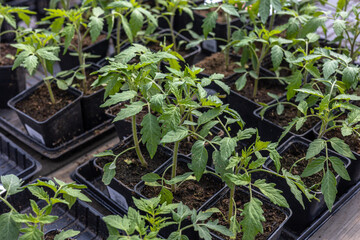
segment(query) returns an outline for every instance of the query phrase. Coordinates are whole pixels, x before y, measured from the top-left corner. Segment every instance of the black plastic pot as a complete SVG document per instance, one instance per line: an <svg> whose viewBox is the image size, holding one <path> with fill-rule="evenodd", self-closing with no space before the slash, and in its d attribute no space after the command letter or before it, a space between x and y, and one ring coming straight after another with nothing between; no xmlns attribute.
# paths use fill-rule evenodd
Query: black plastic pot
<svg viewBox="0 0 360 240"><path fill-rule="evenodd" d="M288 202L293 213L287 224L287 228L293 231L297 232L301 231L306 228L323 212L327 210L327 209L322 192L317 192L311 191L319 201L314 200L309 202L305 196L303 196L303 200L305 208L304 210L301 205L295 198L291 192L289 187L284 179L272 176L270 174L265 176L268 178L269 182L274 182L277 188L283 191L283 195ZM279 154L281 155L286 151L294 144L301 144L306 150L311 142L303 138L296 137L292 137L285 142L278 149ZM347 169L350 163L351 162L347 159L330 150L329 152L330 156L336 156L340 158L344 163ZM341 189L345 181L338 176L336 176L337 184L337 190ZM271 171L269 168L273 163L269 158L263 166ZM325 155L325 151L321 151L321 155Z"/></svg>
<svg viewBox="0 0 360 240"><path fill-rule="evenodd" d="M8 100L15 96L20 92L24 90L25 90L26 85L25 78L25 69L21 67L17 68L18 69L12 70L12 65L7 65L9 66L0 66L0 108L6 108Z"/></svg>
<svg viewBox="0 0 360 240"><path fill-rule="evenodd" d="M122 141L128 138L132 133L132 125L130 121L125 120L122 120L118 121L112 122L115 127L117 134L120 140L121 141ZM114 120L116 116L111 113L111 107L109 110L108 108L105 112L110 119Z"/></svg>
<svg viewBox="0 0 360 240"><path fill-rule="evenodd" d="M105 109L100 107L100 105L104 103L103 97L104 98L105 89L103 88L102 88L89 95L85 95L84 92L81 99L81 105L82 115L84 130L87 131L101 124L105 121L109 119L109 116L106 115L105 110ZM90 72L93 72L99 70L99 66L93 63L90 63L90 66L85 70L90 70ZM80 67L77 67L73 69L74 71L78 69ZM77 90L81 91L81 89Z"/></svg>
<svg viewBox="0 0 360 240"><path fill-rule="evenodd" d="M263 108L262 106L260 107L254 111L254 114L257 118L260 125L261 126L266 126L267 130L268 129L270 128L267 126L271 126L271 128L273 128L272 132L276 134L271 134L274 138L269 140L276 141L277 141L284 129L283 127L278 125L267 119L268 114L268 111L275 109L276 106L269 108L266 113L265 112L263 119L260 115L260 113ZM313 127L301 134L297 134L294 130L296 129L292 128L289 135L298 137L302 137L312 141L313 140L315 139L314 130L313 132ZM286 102L286 98L285 96L278 100L281 102Z"/></svg>
<svg viewBox="0 0 360 240"><path fill-rule="evenodd" d="M292 215L292 211L289 209L279 207L270 202L264 195L260 193L255 190L252 190L253 194L254 195L263 202L264 205L270 206L280 211L286 216L285 219L276 230L275 229L267 239L272 240L274 240L279 239L285 225L289 219ZM227 197L229 197L230 189L226 186L220 191L218 195L215 196L203 206L204 207L199 210L204 211L211 208L216 207L216 204L221 200ZM242 187L237 187L236 191L240 191L243 194L249 195L249 191L247 187L240 186ZM212 235L212 239L220 240L224 240L223 238L211 232L210 234Z"/></svg>
<svg viewBox="0 0 360 240"><path fill-rule="evenodd" d="M80 134L84 131L83 128L83 123L81 111L81 102L80 102L82 95L78 90L71 88L70 87L67 91L76 97L74 101L58 112L46 120L41 122L34 119L28 115L22 112L15 107L16 103L28 97L33 94L35 90L41 86L45 82L40 82L29 89L22 92L10 100L9 99L8 106L16 112L19 118L26 129L29 135L49 148L57 145L64 141L67 141Z"/></svg>
<svg viewBox="0 0 360 240"><path fill-rule="evenodd" d="M99 57L94 58L90 58L85 61L90 62L96 63L97 62L106 56L108 51L109 45L109 39L106 38L104 39L84 48L83 47L83 52L86 53L90 53L93 55L98 55ZM70 53L76 53L74 50L68 49L65 55L63 54L64 48L62 47L61 46L59 55L60 61L59 63L62 70L68 70L80 65L79 63L78 56L71 56ZM106 32L102 32L101 34L107 34Z"/></svg>
<svg viewBox="0 0 360 240"><path fill-rule="evenodd" d="M197 47L193 47L188 50L189 52L187 55L183 56L185 63L184 63L180 61L180 65L182 66L186 65L184 64L186 63L191 66L193 64L195 57L201 50L200 46L195 46ZM164 38L168 39L168 40L172 41L170 29L165 29L155 34L154 34L160 42L163 42ZM177 36L176 40L178 44L181 41L190 42L190 40L181 34L174 32L175 36L176 34ZM164 64L167 65L169 64Z"/></svg>
<svg viewBox="0 0 360 240"><path fill-rule="evenodd" d="M13 174L26 181L30 180L32 176L34 176L41 168L41 164L34 159L17 145L0 133L0 176L9 174Z"/></svg>
<svg viewBox="0 0 360 240"><path fill-rule="evenodd" d="M113 178L113 179L109 185L108 191L110 195L110 198L115 199L116 199L117 204L121 206L122 208L127 210L129 206L133 206L132 196L139 196L135 193L135 189L129 187L116 178ZM132 142L132 139L128 138L124 143L121 143L110 150L114 151L120 146L121 146L120 151L127 149ZM159 152L169 157L171 154L168 149L164 148L160 145L159 147L156 154L155 153L154 159L156 159ZM96 169L97 168L101 173L101 177L103 174L103 169L97 162L98 158L95 158L93 162ZM162 169L162 168L168 161L163 162L165 163L160 164L159 168L154 171L156 172L160 171L158 169ZM123 144L122 146L120 145Z"/></svg>
<svg viewBox="0 0 360 240"><path fill-rule="evenodd" d="M353 154L356 158L356 160L351 160L350 166L348 167L348 171L351 181L348 181L345 183L346 187L352 186L356 184L360 181L360 154L359 154L354 151L352 151ZM313 129L314 135L317 136L318 136L320 127L321 126L321 122L319 122ZM325 136L324 139L327 139ZM360 145L360 141L358 141L359 143Z"/></svg>
<svg viewBox="0 0 360 240"><path fill-rule="evenodd" d="M194 18L192 31L193 31L199 35L203 35L202 27L203 21L206 18L195 11L193 11ZM202 48L208 51L213 52L217 52L220 50L220 46L222 45L226 45L226 43L218 40L209 40L202 43ZM219 23L217 22L215 27L213 30L214 34L215 32L215 37L218 38L227 39L227 28L226 23ZM235 19L234 19L230 22L231 26L241 27L243 24L239 18ZM197 1L196 3L199 5L203 4L206 1Z"/></svg>
<svg viewBox="0 0 360 240"><path fill-rule="evenodd" d="M71 229L80 231L80 234L76 236L76 240L86 240L93 239L100 240L108 238L108 231L105 223L102 219L102 215L97 211L93 208L87 204L81 201L76 201L76 202L69 211L68 207L64 204L59 204L54 206L51 214L59 217L56 221L50 224L45 225L44 232L47 232L52 229L58 229L67 230ZM31 194L29 190L25 190L9 197L9 202L21 213L28 213L30 208L30 199L35 201L39 206L42 206L42 200L40 200L36 197ZM9 210L5 203L0 202L0 214L2 214L9 211ZM44 188L45 192L49 189ZM44 180L49 180L47 179L41 179Z"/></svg>

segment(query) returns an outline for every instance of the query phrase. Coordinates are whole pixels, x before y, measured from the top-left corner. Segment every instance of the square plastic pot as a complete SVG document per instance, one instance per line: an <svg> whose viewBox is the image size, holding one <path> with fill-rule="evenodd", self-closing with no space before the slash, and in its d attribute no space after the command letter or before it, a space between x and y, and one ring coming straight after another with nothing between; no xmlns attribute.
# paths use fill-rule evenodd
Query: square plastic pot
<svg viewBox="0 0 360 240"><path fill-rule="evenodd" d="M82 93L76 89L70 88L67 91L77 98L71 103L46 120L44 121L38 121L21 111L15 107L17 103L25 99L34 93L37 88L38 88L45 83L42 81L32 87L20 93L8 101L8 106L15 111L30 136L47 147L53 147L63 141L67 141L80 134L84 131L81 110L81 102Z"/></svg>
<svg viewBox="0 0 360 240"><path fill-rule="evenodd" d="M26 85L25 76L25 69L21 67L17 68L18 69L12 70L12 65L7 65L9 66L0 66L0 108L6 108L8 100L15 96L20 92L24 90L25 90Z"/></svg>
<svg viewBox="0 0 360 240"><path fill-rule="evenodd" d="M300 232L307 227L322 213L328 209L325 203L323 194L319 191L320 192L311 191L319 201L313 200L310 203L304 195L303 199L305 210L301 205L295 198L285 180L281 178L272 176L266 175L269 181L275 183L277 188L283 191L283 195L288 202L293 213L293 216L289 220L287 224L288 228L296 232ZM299 144L306 149L309 147L310 141L303 138L295 137L291 137L278 148L280 156L294 144ZM341 159L344 163L347 169L350 163L349 159L345 158L330 150L329 152L330 156L335 156ZM341 179L339 175L336 176L337 184L337 189L340 189L343 184L345 180ZM269 166L274 163L269 158L264 165L264 167L270 170ZM319 154L325 155L324 150Z"/></svg>

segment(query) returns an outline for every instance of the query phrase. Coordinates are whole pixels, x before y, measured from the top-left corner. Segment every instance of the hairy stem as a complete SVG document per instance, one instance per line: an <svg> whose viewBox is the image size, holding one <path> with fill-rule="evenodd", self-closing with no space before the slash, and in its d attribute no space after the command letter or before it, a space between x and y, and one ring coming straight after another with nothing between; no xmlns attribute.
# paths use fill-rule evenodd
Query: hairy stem
<svg viewBox="0 0 360 240"><path fill-rule="evenodd" d="M52 90L50 81L47 79L45 80L44 81L46 86L48 90L50 97L51 103L54 104L56 103L56 101ZM45 61L46 60L40 59L41 64L44 71L45 77L46 79L48 76L48 74Z"/></svg>
<svg viewBox="0 0 360 240"><path fill-rule="evenodd" d="M143 156L141 151L137 134L136 119L136 115L132 116L132 125L133 139L136 152L139 159L143 167L147 167L148 165L148 164Z"/></svg>
<svg viewBox="0 0 360 240"><path fill-rule="evenodd" d="M172 170L171 179L175 178L176 176L177 162L178 154L178 150L180 141L176 141L178 142L175 142L175 144L173 152L173 157ZM171 187L172 192L174 193L176 190L176 184L172 184Z"/></svg>

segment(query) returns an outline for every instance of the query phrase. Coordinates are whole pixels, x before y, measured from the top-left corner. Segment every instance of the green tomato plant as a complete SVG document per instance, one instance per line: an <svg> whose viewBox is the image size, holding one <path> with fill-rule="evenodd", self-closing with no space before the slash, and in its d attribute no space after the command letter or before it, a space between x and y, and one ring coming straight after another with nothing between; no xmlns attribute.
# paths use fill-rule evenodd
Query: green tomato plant
<svg viewBox="0 0 360 240"><path fill-rule="evenodd" d="M115 47L117 55L120 53L120 49L127 41L121 41L121 34L123 29L126 35L129 42L132 43L135 41L137 36L142 33L142 29L145 23L149 24L145 32L147 36L156 29L157 25L157 21L155 17L151 11L149 11L150 6L138 1L133 0L129 1L115 1L108 4L106 9L111 12L105 16L109 25L108 32L110 35L113 28L114 23L116 23L116 42Z"/></svg>
<svg viewBox="0 0 360 240"><path fill-rule="evenodd" d="M14 63L12 69L22 66L26 68L31 75L34 73L40 63L41 66L45 75L44 81L49 93L50 97L51 103L55 104L56 100L53 93L51 85L51 81L53 72L53 65L55 61L61 61L58 57L59 48L58 43L58 36L55 34L46 30L36 29L38 30L23 30L21 33L22 37L18 39L18 43L12 44L10 45L18 49L18 53Z"/></svg>
<svg viewBox="0 0 360 240"><path fill-rule="evenodd" d="M6 192L4 196L0 196L0 200L9 208L9 211L0 215L0 229L5 239L12 240L23 239L21 240L39 239L44 240L44 226L52 223L58 219L59 216L51 215L53 207L56 205L63 204L67 205L69 209L73 206L78 199L83 201L90 202L89 198L81 192L81 189L86 188L86 186L73 183L65 183L57 179L45 181L41 180L37 180L37 182L22 187L23 182L16 175L9 175L1 176L1 182ZM30 199L31 213L22 213L18 212L8 199L11 195L12 196L25 190L30 191L32 195L44 201L45 205L41 208L34 200ZM74 237L80 233L79 231L67 230L58 234L56 238L58 240L64 240L70 237ZM19 236L21 232L23 235Z"/></svg>
<svg viewBox="0 0 360 240"><path fill-rule="evenodd" d="M138 240L142 239L147 240L153 239L156 240L160 239L157 235L161 229L173 225L177 226L177 230L170 234L169 239L175 239L177 240L189 238L184 233L185 230L191 228L198 232L201 239L211 240L210 230L219 232L227 236L231 236L231 232L225 227L218 224L217 220L215 221L210 220L212 214L218 210L216 209L210 209L204 212L197 213L194 209L192 210L182 203L174 204L161 203L161 197L155 197L157 198L145 199L139 199L133 198L134 204L141 212L135 210L134 208L130 207L127 214L123 217L116 215L107 216L103 218L107 225L111 239L121 240L130 239ZM191 224L186 226L182 226L182 222L188 218L191 219ZM171 217L167 217L166 214L171 215Z"/></svg>
<svg viewBox="0 0 360 240"><path fill-rule="evenodd" d="M78 56L78 59L80 64L81 74L77 73L76 77L82 81L81 88L85 95L88 92L86 72L86 58L92 57L91 54L84 53L83 50L84 39L90 35L92 42L96 41L100 35L104 25L104 10L99 7L89 8L91 7L79 7L81 8L67 10L63 9L46 9L48 16L42 19L42 21L52 20L50 27L53 32L58 33L64 38L64 51L63 53L64 55L71 46L76 52L74 55ZM73 45L71 42L74 37L78 38L77 39L77 45ZM90 17L86 19L85 15L90 13L88 12L91 11ZM85 29L85 32L82 31Z"/></svg>

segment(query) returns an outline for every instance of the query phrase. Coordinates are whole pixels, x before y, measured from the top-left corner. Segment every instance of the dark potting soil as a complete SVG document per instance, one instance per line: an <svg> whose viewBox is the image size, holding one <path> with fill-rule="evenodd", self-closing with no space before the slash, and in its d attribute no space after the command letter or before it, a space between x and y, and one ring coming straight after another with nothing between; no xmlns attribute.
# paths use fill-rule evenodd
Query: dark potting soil
<svg viewBox="0 0 360 240"><path fill-rule="evenodd" d="M264 211L263 215L267 221L262 222L264 233L256 235L256 240L264 240L268 238L281 224L286 218L285 214L271 205L263 202L262 209ZM229 203L230 201L228 192L227 196L220 200L214 207L218 208L222 213L215 213L212 217L213 221L214 220L218 219L220 224L224 226L229 227L229 225L223 216L228 216ZM244 193L240 191L235 191L235 200L237 209L244 209L244 205L249 201L249 195ZM241 221L243 217L237 211L237 221ZM230 239L230 238L218 233L214 233L225 239ZM239 233L236 237L236 239L242 239L242 233Z"/></svg>
<svg viewBox="0 0 360 240"><path fill-rule="evenodd" d="M0 66L11 65L14 63L15 57L17 50L17 49L13 47L8 43L0 43ZM12 58L8 56L13 56L13 58Z"/></svg>
<svg viewBox="0 0 360 240"><path fill-rule="evenodd" d="M219 23L226 23L226 14L220 9L218 12L218 17L216 22ZM204 17L206 17L208 13L212 12L216 10L216 8L209 8L211 9L199 10L195 10L195 14L196 13ZM231 16L231 20L235 19L235 17Z"/></svg>
<svg viewBox="0 0 360 240"><path fill-rule="evenodd" d="M89 34L83 39L83 49L91 45L101 41L105 39L107 36L104 34L100 34L98 38L97 38L95 42L92 42L91 37ZM75 51L74 47L72 45L78 46L78 38L76 34L75 34L71 42L72 46L71 44L68 48L74 51ZM64 37L62 40L64 41Z"/></svg>
<svg viewBox="0 0 360 240"><path fill-rule="evenodd" d="M245 86L241 91L237 91L236 87L234 82L230 83L228 83L233 91L237 92L241 95L256 102L268 103L269 102L273 100L274 99L267 94L267 93L271 93L276 95L280 97L284 94L286 90L284 85L282 85L275 79L265 79L259 80L258 88L257 93L255 97L253 97L254 83L254 79L249 76L247 76L247 82Z"/></svg>
<svg viewBox="0 0 360 240"><path fill-rule="evenodd" d="M169 158L166 154L158 150L154 157L151 159L149 155L145 146L141 145L141 150L144 157L148 164L148 167L143 167L138 159L135 149L129 151L120 156L117 161L116 166L116 173L115 178L122 182L130 188L133 188L137 183L141 181L141 177L146 174L154 171ZM108 156L110 157L102 157L97 159L96 162L102 169L105 164L113 161L115 157ZM114 153L118 154L124 150L123 144L115 149ZM129 148L134 146L132 142L131 144L127 145L126 148Z"/></svg>
<svg viewBox="0 0 360 240"><path fill-rule="evenodd" d="M52 84L52 89L56 103L54 104L51 103L49 92L45 84L44 84L37 89L28 97L18 102L15 106L16 108L25 113L33 118L38 121L44 121L46 120L71 103L77 98L67 91L60 90L55 84Z"/></svg>
<svg viewBox="0 0 360 240"><path fill-rule="evenodd" d="M284 153L280 154L282 158L281 161L281 167L289 171L293 164L297 161L302 158L305 158L306 154L306 148L304 145L297 143L293 143ZM315 184L320 184L323 177L323 171L319 171L319 172L308 177L302 178L301 178L304 183L307 187L311 187ZM301 175L310 161L316 158L313 158L309 160L303 160L297 163L295 167L294 166L291 172L291 173L295 175ZM268 167L274 171L276 171L274 164L273 163ZM329 163L330 169L335 176L337 175L331 166L331 163ZM320 189L313 189L316 191L320 191Z"/></svg>
<svg viewBox="0 0 360 240"><path fill-rule="evenodd" d="M163 48L163 47L159 45L161 44L165 41L163 40L159 40L161 41L154 42L150 42L146 44L146 46L155 52L161 51ZM177 52L182 56L184 57L192 52L190 51L192 50L186 50L184 45L183 43L180 47L180 49L178 45L176 46L179 48ZM163 39L167 38L166 39L166 46L168 46L172 44L171 40L170 42L171 36L164 36ZM171 48L174 49L174 47ZM179 44L178 42L177 44Z"/></svg>
<svg viewBox="0 0 360 240"><path fill-rule="evenodd" d="M282 114L278 115L276 111L276 108L269 109L265 114L265 118L278 125L282 127L286 127L294 118L298 116L299 112L299 110L293 106L286 104L284 104L284 110ZM306 121L301 128L297 131L295 125L291 130L291 132L298 134L303 134L309 130L316 125L319 121L319 119L315 117L311 117L306 119Z"/></svg>
<svg viewBox="0 0 360 240"><path fill-rule="evenodd" d="M197 67L203 68L204 70L202 73L210 75L214 73L218 73L223 74L226 78L234 73L234 69L240 67L235 63L236 59L230 56L230 63L228 68L226 70L225 61L225 55L221 52L217 52L209 56L204 58L204 59L194 65Z"/></svg>
<svg viewBox="0 0 360 240"><path fill-rule="evenodd" d="M177 203L182 202L186 205L192 209L198 209L202 205L223 187L224 185L220 180L210 177L210 174L204 174L199 183L195 180L188 180L181 184L173 195L174 197L173 202ZM145 186L142 190L141 193L145 196L150 198L158 196L162 188L158 187ZM190 171L185 162L178 162L177 171L177 176L178 176ZM165 176L166 179L170 179L171 175L171 169L170 167Z"/></svg>
<svg viewBox="0 0 360 240"><path fill-rule="evenodd" d="M358 154L360 154L360 137L355 134L353 134L349 136L344 137L341 132L341 129L339 128L331 130L325 134L325 137L331 139L329 138L335 137L339 138L345 141L346 144L348 144L351 150Z"/></svg>

